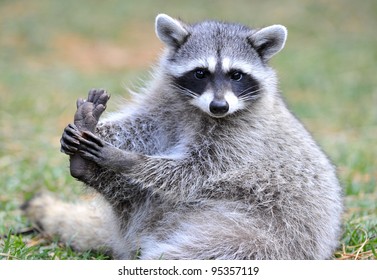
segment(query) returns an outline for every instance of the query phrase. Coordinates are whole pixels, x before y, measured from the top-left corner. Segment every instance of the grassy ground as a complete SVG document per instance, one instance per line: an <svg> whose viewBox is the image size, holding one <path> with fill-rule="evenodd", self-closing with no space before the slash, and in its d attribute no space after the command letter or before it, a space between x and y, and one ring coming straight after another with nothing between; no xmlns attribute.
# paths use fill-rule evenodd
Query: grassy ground
<svg viewBox="0 0 377 280"><path fill-rule="evenodd" d="M376 146L377 124L377 39L375 32L377 25L377 2L372 0L356 1L349 0L319 1L241 1L169 1L112 1L5 0L0 2L0 233L0 259L102 259L106 256L89 252L79 254L55 240L49 240L35 233L20 235L11 233L28 230L30 225L19 210L20 204L38 191L47 189L66 199L73 198L81 193L81 185L69 177L67 157L59 152L59 140L63 129L72 119L75 109L75 100L93 87L105 87L112 95L108 110L116 110L116 104L126 93L125 88L139 83L139 77L145 77L150 64L155 60L162 47L154 35L153 23L156 13L163 12L192 21L209 18L237 21L258 27L280 22L289 28L289 37L286 49L272 61L281 78L281 88L292 109L311 131L338 167L340 179L344 187L345 198L344 229L341 245L333 257L340 259L377 259L377 150Z"/></svg>

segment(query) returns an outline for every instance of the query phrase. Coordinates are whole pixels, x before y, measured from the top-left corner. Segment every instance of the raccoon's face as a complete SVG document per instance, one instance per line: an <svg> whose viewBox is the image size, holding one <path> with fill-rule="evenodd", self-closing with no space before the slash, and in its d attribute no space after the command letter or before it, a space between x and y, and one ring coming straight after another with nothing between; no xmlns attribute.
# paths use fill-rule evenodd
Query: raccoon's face
<svg viewBox="0 0 377 280"><path fill-rule="evenodd" d="M222 61L218 61L215 57L210 56L206 64L198 65L173 78L174 87L181 93L192 97L190 103L196 106L208 114L214 117L222 117L244 108L246 102L258 98L261 92L260 84L255 78L242 69L242 65L230 67L230 59L225 57Z"/></svg>
<svg viewBox="0 0 377 280"><path fill-rule="evenodd" d="M221 118L247 107L250 103L262 96L272 70L265 66L269 58L282 49L285 42L287 33L285 27L276 25L256 31L241 25L215 22L205 22L189 26L166 15L159 15L156 19L156 32L159 38L170 48L164 67L169 76L171 76L172 84L177 93L188 96L191 104L199 108L212 117Z"/></svg>

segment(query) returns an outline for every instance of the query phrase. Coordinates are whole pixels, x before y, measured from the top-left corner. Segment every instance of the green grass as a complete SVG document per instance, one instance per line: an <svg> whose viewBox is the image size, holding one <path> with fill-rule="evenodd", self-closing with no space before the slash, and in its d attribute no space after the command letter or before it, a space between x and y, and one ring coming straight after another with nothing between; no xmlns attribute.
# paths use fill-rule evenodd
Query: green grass
<svg viewBox="0 0 377 280"><path fill-rule="evenodd" d="M108 256L94 252L90 252L79 253L72 250L69 246L69 244L62 244L57 240L53 240L40 237L28 238L21 235L13 235L11 231L3 238L2 253L0 251L0 258L4 259L19 260L57 260L89 260L94 259L98 260L110 258Z"/></svg>
<svg viewBox="0 0 377 280"><path fill-rule="evenodd" d="M377 259L377 150L376 146L377 124L377 82L376 78L377 40L375 33L377 26L377 2L372 0L357 1L347 0L321 1L264 1L228 0L214 1L167 1L158 0L123 1L119 0L103 1L66 1L50 0L28 1L17 0L0 2L0 10L0 236L0 259L104 259L103 255L96 253L75 253L70 247L37 234L23 235L11 234L31 227L18 208L22 203L40 190L48 189L64 199L73 199L81 193L82 186L69 175L67 157L59 152L59 140L63 129L72 119L75 109L75 100L93 87L104 87L113 95L107 110L115 110L119 101L127 94L124 86L130 87L139 83L138 79L147 75L148 67L155 61L162 47L154 35L153 19L157 13L163 12L192 21L211 18L240 22L258 27L280 22L289 28L287 47L272 62L281 79L281 89L292 110L305 124L337 166L345 195L344 228L341 245L333 257L340 259Z"/></svg>

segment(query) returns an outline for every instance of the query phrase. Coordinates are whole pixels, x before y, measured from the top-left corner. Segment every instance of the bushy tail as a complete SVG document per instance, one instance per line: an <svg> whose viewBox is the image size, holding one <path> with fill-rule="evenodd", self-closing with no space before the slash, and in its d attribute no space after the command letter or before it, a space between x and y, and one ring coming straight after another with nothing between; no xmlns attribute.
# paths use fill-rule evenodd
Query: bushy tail
<svg viewBox="0 0 377 280"><path fill-rule="evenodd" d="M70 203L64 202L47 193L41 193L29 201L24 204L22 208L33 224L37 228L49 236L58 236L61 241L79 251L96 250L105 252L110 251L110 240L112 235L114 235L114 218L110 206L98 198L94 198L74 203Z"/></svg>

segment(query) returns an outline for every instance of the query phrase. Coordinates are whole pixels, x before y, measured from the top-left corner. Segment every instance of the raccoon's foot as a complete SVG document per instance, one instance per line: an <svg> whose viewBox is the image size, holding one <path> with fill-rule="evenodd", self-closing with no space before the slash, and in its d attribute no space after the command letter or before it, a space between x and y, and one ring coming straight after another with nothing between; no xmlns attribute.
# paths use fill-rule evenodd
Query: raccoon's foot
<svg viewBox="0 0 377 280"><path fill-rule="evenodd" d="M87 182L97 170L97 165L83 158L77 153L79 144L78 137L83 131L87 131L94 132L95 129L101 115L106 110L106 105L110 97L104 89L99 90L93 89L89 91L87 101L80 98L77 101L77 110L74 117L74 124L69 124L64 131L61 140L61 151L70 156L70 169L71 175L81 181L87 183Z"/></svg>
<svg viewBox="0 0 377 280"><path fill-rule="evenodd" d="M87 131L94 132L96 126L102 113L105 111L107 103L110 97L106 91L102 89L99 90L95 89L91 89L88 94L87 100L79 98L76 104L77 106L77 110L74 117L74 124L78 127L80 131Z"/></svg>
<svg viewBox="0 0 377 280"><path fill-rule="evenodd" d="M87 101L80 98L77 101L77 110L74 117L74 124L69 124L64 130L61 140L61 151L66 154L71 156L76 155L78 148L79 143L78 138L82 131L87 131L94 132L96 126L102 113L103 113L106 108L106 104L110 97L105 90L99 90L93 89L89 91Z"/></svg>

